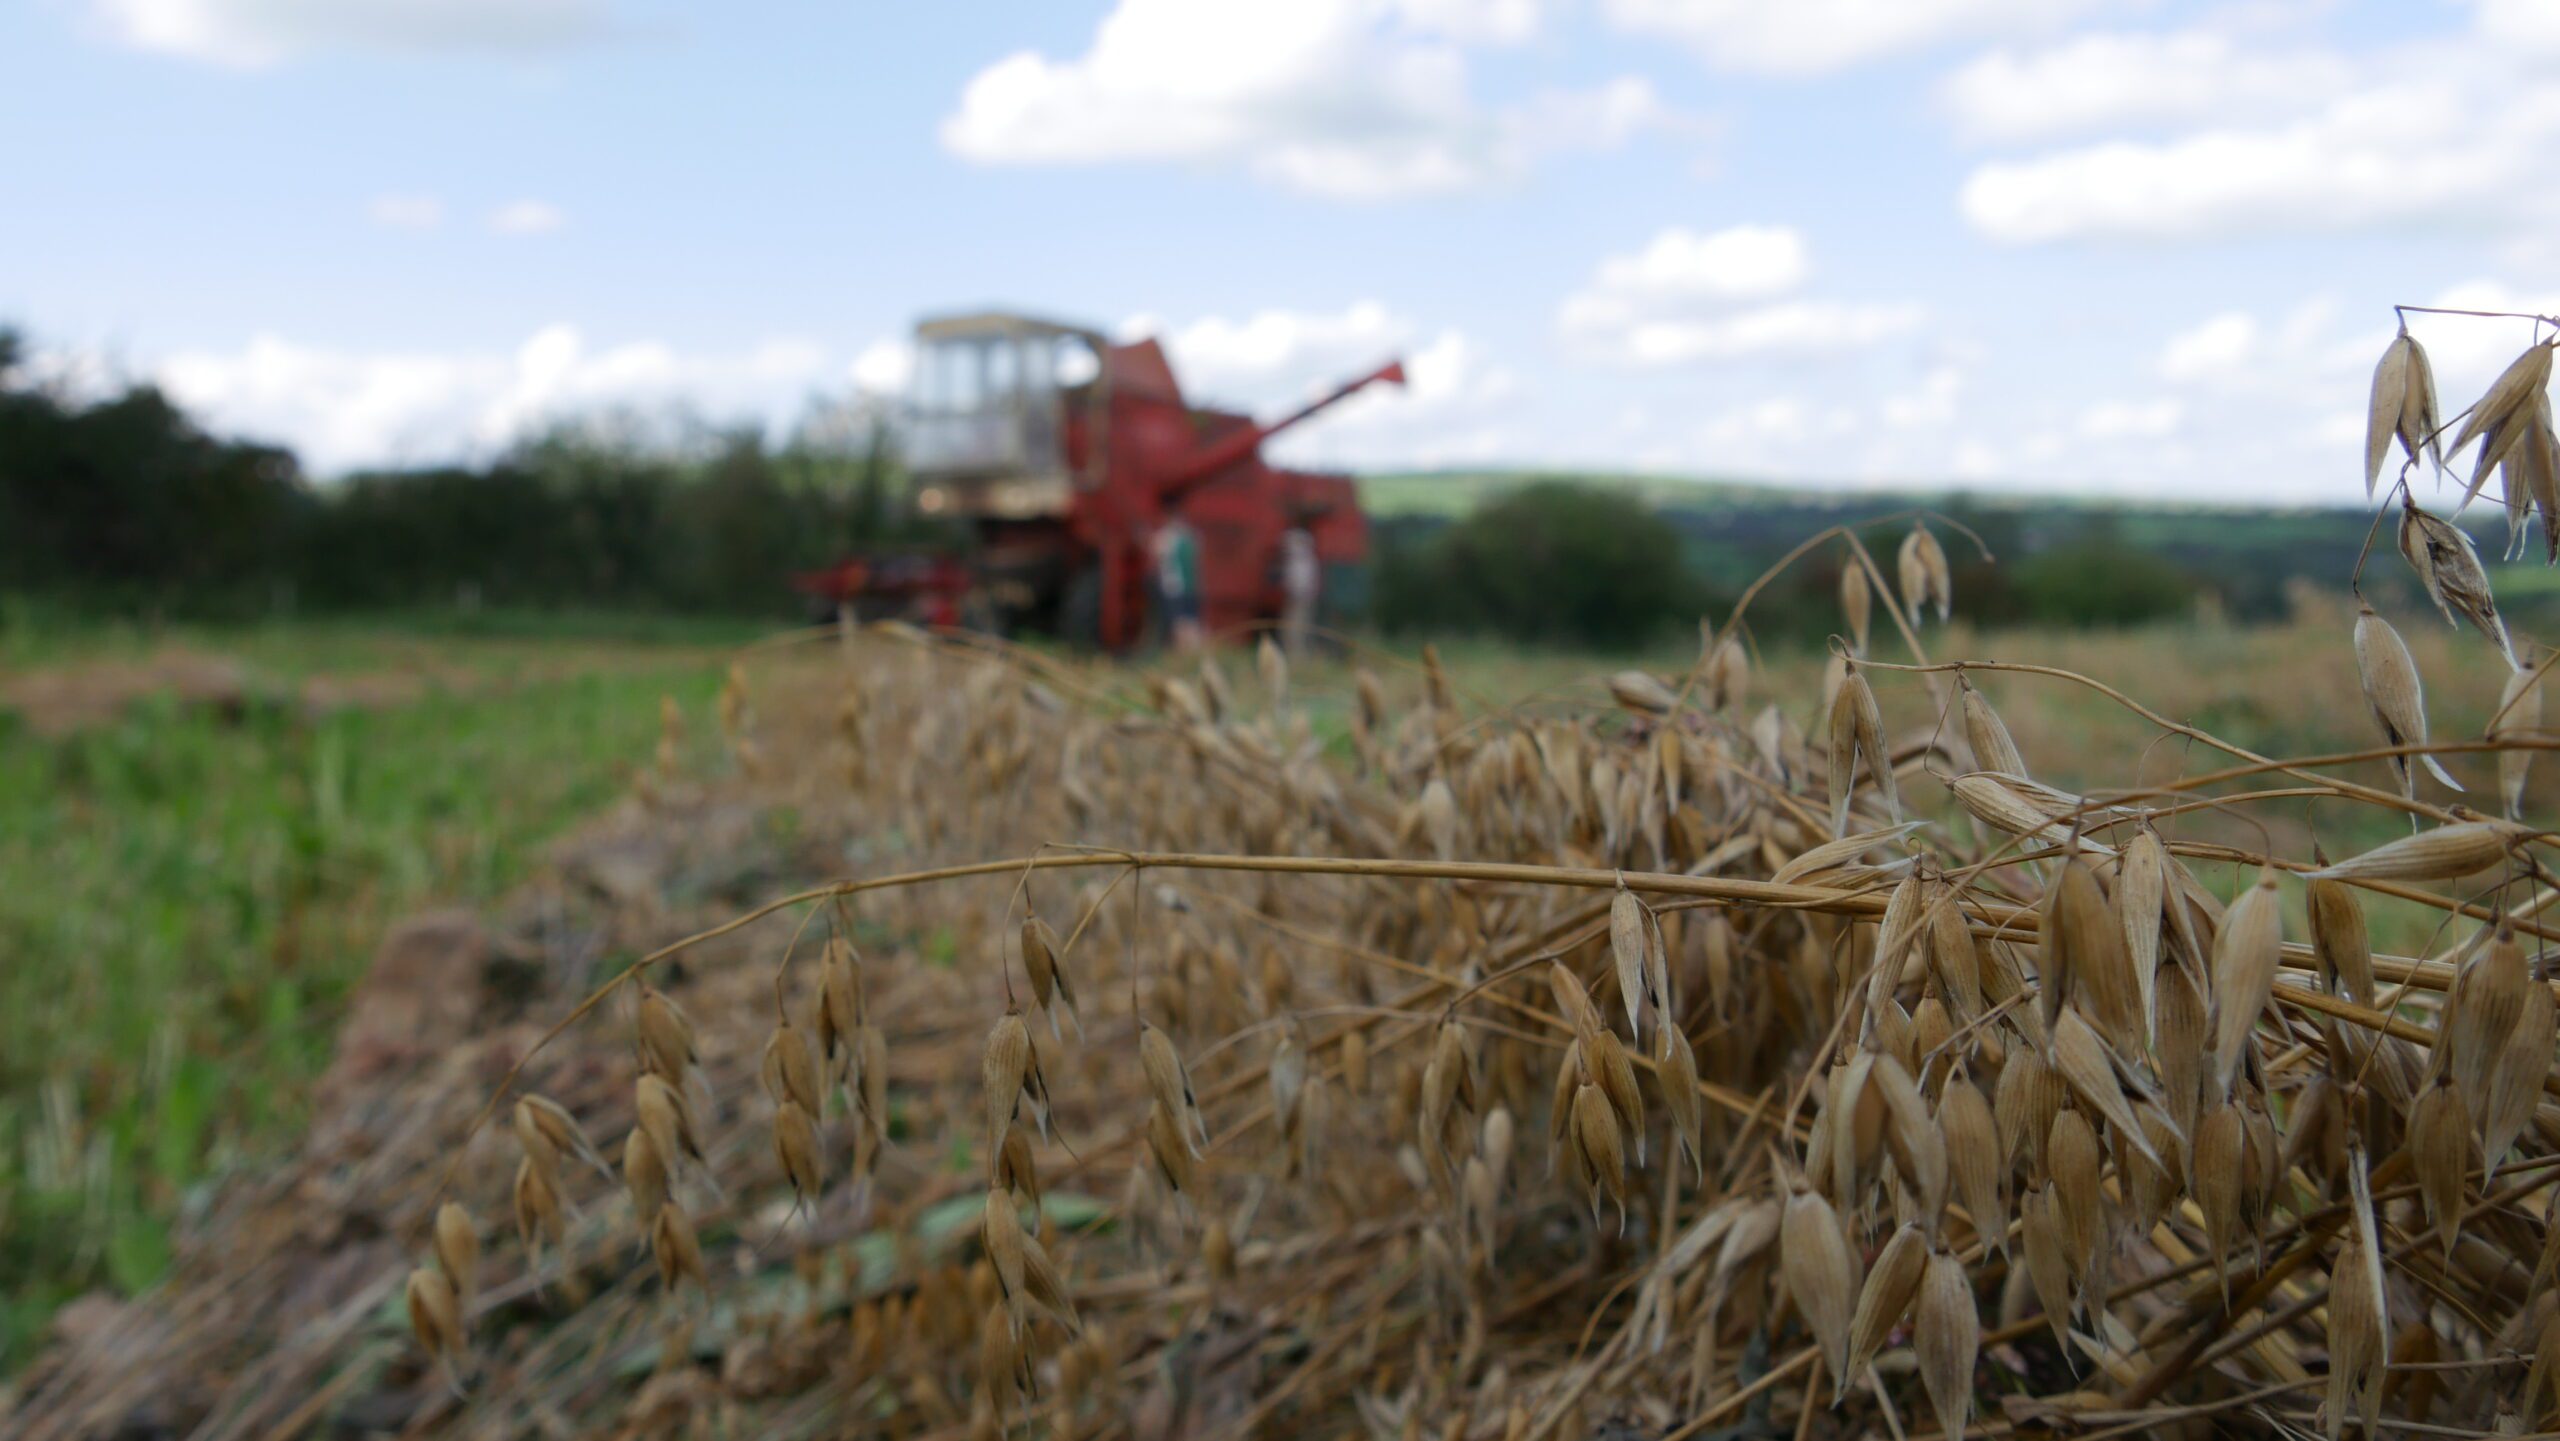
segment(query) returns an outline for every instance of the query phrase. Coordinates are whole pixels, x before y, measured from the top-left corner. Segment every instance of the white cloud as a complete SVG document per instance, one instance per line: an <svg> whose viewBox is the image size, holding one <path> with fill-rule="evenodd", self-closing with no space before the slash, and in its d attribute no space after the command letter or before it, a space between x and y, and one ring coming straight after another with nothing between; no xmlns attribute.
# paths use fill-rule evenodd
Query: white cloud
<svg viewBox="0 0 2560 1441"><path fill-rule="evenodd" d="M2184 412L2182 403L2172 396L2140 400L2109 400L2093 405L2082 412L2079 423L2081 433L2093 439L2156 438L2167 436L2177 431Z"/></svg>
<svg viewBox="0 0 2560 1441"><path fill-rule="evenodd" d="M940 133L947 150L977 163L1049 165L1128 161L1230 166L1303 192L1348 199L1374 199L1462 190L1511 178L1552 153L1610 147L1670 118L1647 81L1623 77L1591 91L1549 94L1491 109L1473 99L1461 41L1519 38L1535 25L1535 6L1491 0L1254 0L1209 6L1185 0L1123 0L1102 22L1087 54L1064 61L1026 50L1005 57L972 77Z"/></svg>
<svg viewBox="0 0 2560 1441"><path fill-rule="evenodd" d="M1836 70L1956 39L2046 30L2089 8L2094 0L1605 0L1603 15L1620 29L1679 41L1717 68L1781 74L1809 74Z"/></svg>
<svg viewBox="0 0 2560 1441"><path fill-rule="evenodd" d="M91 0L112 35L132 46L233 67L263 67L321 51L350 50L390 53L536 55L560 51L602 37L609 28L603 0Z"/></svg>
<svg viewBox="0 0 2560 1441"><path fill-rule="evenodd" d="M388 193L375 197L368 206L368 215L373 224L386 228L414 230L431 229L440 224L443 217L443 204L436 196L421 194Z"/></svg>
<svg viewBox="0 0 2560 1441"><path fill-rule="evenodd" d="M486 223L489 230L502 235L532 235L549 233L559 229L567 222L564 212L553 204L536 199L523 199L500 206L489 214Z"/></svg>
<svg viewBox="0 0 2560 1441"><path fill-rule="evenodd" d="M1941 99L1962 133L1973 139L2000 142L2045 140L2068 133L2206 121L2224 124L2252 116L2283 115L2336 94L2350 83L2353 69L2340 57L2322 52L2262 53L2250 42L2207 30L2158 34L2088 34L2037 52L2000 49L1957 69L1941 86Z"/></svg>
<svg viewBox="0 0 2560 1441"><path fill-rule="evenodd" d="M2076 128L2179 127L2162 138L2109 137L2091 144L1981 165L1964 182L1959 203L1970 224L1996 241L2027 244L2086 238L2208 239L2252 233L2464 227L2523 235L2544 232L2560 209L2560 78L2539 56L2560 52L2560 21L2538 4L2492 3L2474 12L2471 30L2351 56L2316 50L2277 51L2196 32L2171 36L2086 38L2030 58L1993 57L1949 82L1959 122L1996 137L2025 138Z"/></svg>
<svg viewBox="0 0 2560 1441"><path fill-rule="evenodd" d="M1812 270L1802 234L1787 226L1744 225L1706 233L1675 227L1662 231L1638 252L1603 258L1587 285L1567 296L1558 310L1558 329L1580 350L1622 363L1656 367L1757 356L1818 354L1858 348L1912 329L1921 320L1920 308L1907 304L1863 304L1811 299L1775 299L1798 289ZM1771 303L1735 308L1751 300Z"/></svg>
<svg viewBox="0 0 2560 1441"><path fill-rule="evenodd" d="M290 443L316 473L484 454L545 421L623 405L669 410L703 407L716 416L743 415L774 423L843 372L824 347L806 339L779 337L738 353L688 354L657 340L595 347L573 325L549 325L510 352L357 352L309 345L262 334L237 351L198 351L172 355L156 367L156 380L215 430Z"/></svg>
<svg viewBox="0 0 2560 1441"><path fill-rule="evenodd" d="M2257 318L2246 312L2227 312L2212 317L2172 337L2161 353L2158 368L2162 378L2174 382L2210 380L2234 375L2251 357L2258 343Z"/></svg>
<svg viewBox="0 0 2560 1441"><path fill-rule="evenodd" d="M905 392L912 376L915 358L912 343L902 338L886 337L873 342L857 355L849 370L849 377L859 389L877 394L894 395Z"/></svg>

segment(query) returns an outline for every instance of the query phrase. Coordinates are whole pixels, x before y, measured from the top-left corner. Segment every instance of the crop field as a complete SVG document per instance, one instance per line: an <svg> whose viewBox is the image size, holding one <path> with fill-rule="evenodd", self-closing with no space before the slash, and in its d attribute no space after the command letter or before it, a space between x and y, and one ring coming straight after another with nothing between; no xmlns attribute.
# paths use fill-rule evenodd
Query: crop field
<svg viewBox="0 0 2560 1441"><path fill-rule="evenodd" d="M1618 655L1371 645L1293 665L1269 647L1125 666L893 626L768 638L307 629L13 639L0 837L8 973L3 1188L13 1424L21 1434L605 1431L638 1435L1831 1435L2319 1426L2355 1414L2477 1419L2541 1406L2554 1146L2541 835L2497 817L2550 811L2536 692L2477 629L2305 593L2286 626L1975 632L1927 520L1823 540L1799 563L1834 576L1833 650L1759 652L1737 625ZM2400 774L2428 724L2445 772Z"/></svg>

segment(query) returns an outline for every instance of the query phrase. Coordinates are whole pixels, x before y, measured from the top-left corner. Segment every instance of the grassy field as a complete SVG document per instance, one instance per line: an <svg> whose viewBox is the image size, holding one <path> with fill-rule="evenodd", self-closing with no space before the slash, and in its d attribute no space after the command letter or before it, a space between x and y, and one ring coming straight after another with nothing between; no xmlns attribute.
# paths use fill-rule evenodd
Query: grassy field
<svg viewBox="0 0 2560 1441"><path fill-rule="evenodd" d="M52 1308L88 1287L132 1290L156 1277L195 1189L292 1135L329 1053L341 1003L387 925L432 903L492 901L536 868L547 840L623 795L657 739L659 698L672 695L694 720L695 765L720 764L709 711L735 627L676 626L636 635L599 623L528 624L504 618L390 626L303 625L203 632L60 631L2 633L0 739L0 1077L0 1358L18 1358ZM2315 753L2373 743L2355 682L2346 609L2271 628L2170 627L2103 633L1924 631L1932 657L1995 657L2074 669L2128 690L2167 715L2272 754ZM2146 749L2146 782L2221 763L2088 690L2040 677L1982 676L2038 775L2062 786L2124 785L2123 757ZM1677 673L1691 654L1674 646L1616 656L1529 653L1460 641L1444 648L1456 680L1482 704L1588 709L1608 672L1629 663ZM2443 735L2476 734L2496 699L2500 667L2487 647L2422 615L2401 616ZM2313 831L2336 853L2384 839L2374 816L2284 802L2262 809L2281 846L2302 848ZM219 695L147 698L98 717L59 703L102 675L130 688L174 677ZM1819 695L1820 654L1765 655L1754 697ZM1877 673L1877 689L1899 727L1929 713L1918 677ZM1348 709L1348 671L1307 672L1302 691L1321 709ZM2180 822L2189 835L2246 839L2245 824L2208 818ZM2476 761L2454 767L2487 800L2491 775ZM1411 671L1377 656L1392 688L1412 686ZM2377 914L2377 942L2415 941ZM2390 783L2378 763L2351 772L2369 784Z"/></svg>
<svg viewBox="0 0 2560 1441"><path fill-rule="evenodd" d="M621 795L657 739L659 697L670 694L707 725L725 643L743 638L737 626L613 627L569 622L550 630L484 617L388 627L272 626L236 631L10 630L0 650L0 1004L0 1361L23 1356L31 1331L61 1300L100 1283L126 1290L150 1282L165 1264L170 1226L200 1182L290 1133L328 1056L340 1003L388 923L432 903L491 900L527 874L548 838ZM190 693L122 701L167 679Z"/></svg>

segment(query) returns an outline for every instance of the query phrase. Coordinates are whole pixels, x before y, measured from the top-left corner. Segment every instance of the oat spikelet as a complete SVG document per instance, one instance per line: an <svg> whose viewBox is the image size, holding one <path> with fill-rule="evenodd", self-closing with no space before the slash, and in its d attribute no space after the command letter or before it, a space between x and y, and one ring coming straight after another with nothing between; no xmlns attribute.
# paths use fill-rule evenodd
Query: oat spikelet
<svg viewBox="0 0 2560 1441"><path fill-rule="evenodd" d="M1948 1160L1953 1189L1986 1248L2007 1251L2006 1212L2002 1191L2007 1169L2002 1163L1995 1119L1979 1088L1968 1077L1951 1077L1939 1098L1936 1116Z"/></svg>
<svg viewBox="0 0 2560 1441"><path fill-rule="evenodd" d="M519 1238L529 1255L538 1260L545 1240L564 1241L566 1234L566 1217L558 1194L547 1177L529 1158L520 1160L512 1190L513 1209Z"/></svg>
<svg viewBox="0 0 2560 1441"><path fill-rule="evenodd" d="M2472 1115L2486 1115L2489 1109L2489 1085L2492 1071L2523 1011L2528 990L2533 984L2529 964L2512 930L2503 924L2457 969L2430 1069L2439 1073L2449 1067Z"/></svg>
<svg viewBox="0 0 2560 1441"><path fill-rule="evenodd" d="M1617 981L1630 1026L1630 1038L1639 1038L1643 1002L1647 989L1648 934L1646 910L1632 892L1622 887L1613 896L1609 918L1609 934Z"/></svg>
<svg viewBox="0 0 2560 1441"><path fill-rule="evenodd" d="M999 1146L1025 1085L1031 1064L1031 1047L1028 1032L1018 1012L1008 1012L992 1027L982 1054L981 1074L986 1144L991 1155Z"/></svg>
<svg viewBox="0 0 2560 1441"><path fill-rule="evenodd" d="M2467 620L2497 647L2511 670L2518 666L2511 641L2499 616L2487 574L2466 532L2421 510L2411 501L2404 500L2397 540L2403 554L2451 625Z"/></svg>
<svg viewBox="0 0 2560 1441"><path fill-rule="evenodd" d="M777 1107L774 1123L774 1138L776 1155L784 1174L795 1190L798 1205L812 1207L823 1191L823 1144L810 1113L795 1101L785 1100Z"/></svg>
<svg viewBox="0 0 2560 1441"><path fill-rule="evenodd" d="M423 1350L449 1365L458 1365L466 1343L461 1308L452 1280L441 1270L421 1268L410 1271L405 1288L405 1301L411 1327Z"/></svg>
<svg viewBox="0 0 2560 1441"><path fill-rule="evenodd" d="M1607 687L1614 701L1629 712L1644 717L1657 718L1667 715L1676 707L1676 695L1659 678L1647 671L1628 668L1614 673L1607 679Z"/></svg>
<svg viewBox="0 0 2560 1441"><path fill-rule="evenodd" d="M2450 1258L2459 1235L2465 1175L2471 1143L2471 1120L2460 1089L2440 1077L2423 1092L2409 1114L2407 1139L2411 1168L2417 1178L2429 1223L2441 1233L2445 1255Z"/></svg>
<svg viewBox="0 0 2560 1441"><path fill-rule="evenodd" d="M1835 1405L1847 1393L1852 1379L1861 1375L1895 1326L1899 1325L1919 1290L1928 1259L1928 1243L1917 1225L1905 1224L1898 1227L1869 1268L1859 1292L1852 1319L1846 1367L1835 1376Z"/></svg>
<svg viewBox="0 0 2560 1441"><path fill-rule="evenodd" d="M688 1280L707 1292L707 1271L694 1229L683 1208L671 1201L660 1207L651 1231L651 1249L663 1288L672 1291Z"/></svg>
<svg viewBox="0 0 2560 1441"><path fill-rule="evenodd" d="M2394 338L2377 363L2371 388L2365 446L2368 499L2372 497L2384 458L2395 435L2399 433L2407 406L2414 341L2404 327ZM2417 454L2413 445L2409 458L2414 462Z"/></svg>
<svg viewBox="0 0 2560 1441"><path fill-rule="evenodd" d="M2050 1026L2066 999L2081 1003L2119 1054L2138 1054L2148 1046L2143 987L2136 976L2121 922L2109 907L2090 862L2075 855L2058 870L2043 907L2040 943L2047 964L2039 1003Z"/></svg>
<svg viewBox="0 0 2560 1441"><path fill-rule="evenodd" d="M2517 1020L2490 1068L2487 1111L2480 1117L2486 1173L2492 1180L2508 1151L2531 1123L2542 1099L2544 1078L2552 1067L2556 1043L2560 1043L2560 1016L2555 1015L2555 1000L2549 984L2535 980L2527 985Z"/></svg>
<svg viewBox="0 0 2560 1441"><path fill-rule="evenodd" d="M447 1201L438 1206L433 1222L433 1250L438 1265L451 1281L460 1306L467 1310L476 1289L480 1258L480 1245L477 1231L468 1212L458 1203Z"/></svg>
<svg viewBox="0 0 2560 1441"><path fill-rule="evenodd" d="M1626 1193L1624 1143L1617 1111L1598 1086L1584 1083L1575 1091L1571 1113L1571 1144L1580 1171L1591 1188L1589 1200L1596 1224L1600 1193L1605 1190L1618 1209L1621 1232L1624 1228Z"/></svg>
<svg viewBox="0 0 2560 1441"><path fill-rule="evenodd" d="M1868 649L1873 595L1864 565L1852 554L1845 559L1840 576L1840 599L1854 654L1864 656Z"/></svg>
<svg viewBox="0 0 2560 1441"><path fill-rule="evenodd" d="M2068 1239L2059 1215L2051 1183L2029 1191L2021 1198L2022 1247L2032 1288L2057 1340L2068 1352L2068 1327L2072 1306L2074 1269L2070 1261Z"/></svg>
<svg viewBox="0 0 2560 1441"><path fill-rule="evenodd" d="M2229 1292L2228 1254L2243 1232L2241 1196L2245 1125L2238 1107L2226 1103L2207 1107L2197 1124L2190 1175L2191 1193L2202 1215L2209 1248L2227 1301Z"/></svg>
<svg viewBox="0 0 2560 1441"><path fill-rule="evenodd" d="M1155 1163L1158 1176L1173 1193L1186 1199L1196 1191L1195 1162L1188 1140L1171 1116L1160 1104L1151 1103L1146 1135L1150 1154Z"/></svg>
<svg viewBox="0 0 2560 1441"><path fill-rule="evenodd" d="M1978 770L2024 779L2030 774L2008 728L1986 698L1960 670L1957 675L1966 737Z"/></svg>
<svg viewBox="0 0 2560 1441"><path fill-rule="evenodd" d="M2122 934L2125 953L2138 994L2141 1021L2140 1050L2148 1048L2155 1036L2157 1019L2157 979L2161 950L2161 929L2168 871L2173 864L2160 837L2146 825L2124 846L2115 879L2114 910Z"/></svg>
<svg viewBox="0 0 2560 1441"><path fill-rule="evenodd" d="M1141 1022L1140 1045L1142 1067L1157 1103L1181 1122L1180 1131L1195 1141L1195 1154L1208 1148L1208 1132L1186 1067L1166 1034L1150 1023Z"/></svg>
<svg viewBox="0 0 2560 1441"><path fill-rule="evenodd" d="M690 1161L708 1172L708 1164L698 1138L691 1106L680 1091L657 1074L643 1074L636 1084L635 1113L638 1126L647 1132L659 1156L671 1163Z"/></svg>
<svg viewBox="0 0 2560 1441"><path fill-rule="evenodd" d="M1781 1270L1789 1295L1815 1335L1833 1376L1849 1375L1846 1364L1853 1316L1860 1283L1856 1262L1836 1213L1828 1202L1810 1190L1797 1190L1788 1198L1779 1237Z"/></svg>
<svg viewBox="0 0 2560 1441"><path fill-rule="evenodd" d="M694 1024L671 998L643 982L638 1012L637 1029L644 1064L654 1073L678 1083L697 1060Z"/></svg>
<svg viewBox="0 0 2560 1441"><path fill-rule="evenodd" d="M558 1183L558 1160L563 1155L572 1156L595 1169L609 1181L613 1172L568 1111L546 1097L531 1093L519 1099L512 1111L513 1128L527 1155L550 1171L553 1182Z"/></svg>
<svg viewBox="0 0 2560 1441"><path fill-rule="evenodd" d="M2468 413L2445 450L2457 452L2475 438L2483 436L2517 416L2535 393L2544 390L2550 378L2553 363L2552 342L2541 342L2530 346L2497 377Z"/></svg>
<svg viewBox="0 0 2560 1441"><path fill-rule="evenodd" d="M1664 1025L1659 1028L1661 1051L1656 1077L1662 1089L1677 1156L1686 1156L1696 1179L1703 1184L1703 1121L1696 1059L1689 1040L1677 1025Z"/></svg>
<svg viewBox="0 0 2560 1441"><path fill-rule="evenodd" d="M786 1019L775 1027L760 1057L759 1079L769 1099L778 1104L796 1104L813 1116L822 1111L823 1081L817 1053L811 1046L806 1032Z"/></svg>
<svg viewBox="0 0 2560 1441"><path fill-rule="evenodd" d="M1915 628L1923 622L1926 610L1933 602L1942 623L1948 618L1951 606L1951 572L1942 547L1925 525L1917 522L1903 540L1896 559L1905 608Z"/></svg>
<svg viewBox="0 0 2560 1441"><path fill-rule="evenodd" d="M1002 1304L988 1307L978 1328L978 1360L983 1399L999 1418L1032 1393L1032 1374L1017 1337L1017 1325Z"/></svg>
<svg viewBox="0 0 2560 1441"><path fill-rule="evenodd" d="M828 939L819 966L819 989L815 1011L815 1025L820 1052L834 1078L844 1080L858 1060L857 1037L863 1018L862 984L858 958L850 942L840 936Z"/></svg>
<svg viewBox="0 0 2560 1441"><path fill-rule="evenodd" d="M1980 1346L1980 1326L1973 1291L1964 1267L1955 1256L1942 1250L1929 1257L1915 1304L1912 1342L1922 1381L1938 1418L1943 1438L1963 1436L1970 1412L1973 1373Z"/></svg>
<svg viewBox="0 0 2560 1441"><path fill-rule="evenodd" d="M2354 644L2362 689L2388 747L2423 746L2429 743L2422 686L2415 663L2398 633L2368 605L2361 605L2354 629ZM2389 762L2400 781L2404 796L2415 799L2414 778L2410 756L2392 756ZM2445 786L2459 791L2461 787L2431 753L2416 757Z"/></svg>
<svg viewBox="0 0 2560 1441"><path fill-rule="evenodd" d="M2330 1353L2323 1418L2326 1437L2334 1441L2341 1435L2350 1399L2361 1390L2363 1424L2367 1435L2378 1434L2375 1425L2387 1360L2384 1302L2379 1258L2367 1250L2363 1236L2352 1232L2343 1244L2331 1277L2328 1336Z"/></svg>
<svg viewBox="0 0 2560 1441"><path fill-rule="evenodd" d="M2487 821L2456 822L2387 843L2355 857L2305 874L2309 880L2443 880L2469 875L2499 864L2525 833L2508 823Z"/></svg>
<svg viewBox="0 0 2560 1441"><path fill-rule="evenodd" d="M670 1178L666 1160L645 1128L636 1125L626 1138L623 1153L623 1180L632 1204L635 1221L644 1233L653 1223L658 1211L668 1199Z"/></svg>
<svg viewBox="0 0 2560 1441"><path fill-rule="evenodd" d="M2229 1095L2256 1020L2269 1001L2281 955L2282 937L2279 898L2272 868L2266 868L2257 883L2231 905L2216 936L2213 960L2213 995L2215 1078L2223 1094Z"/></svg>
<svg viewBox="0 0 2560 1441"><path fill-rule="evenodd" d="M1069 978L1055 933L1038 915L1021 918L1021 968L1032 980L1032 996L1045 1016L1050 1016L1050 1040L1066 1039L1057 1034L1057 1014L1064 1010L1079 1039L1085 1034L1085 1024L1075 1012L1075 983Z"/></svg>
<svg viewBox="0 0 2560 1441"><path fill-rule="evenodd" d="M1871 782L1885 798L1892 822L1899 824L1901 817L1892 761L1885 744L1880 711L1872 691L1858 668L1851 666L1830 711L1830 796L1834 836L1845 836L1852 789L1859 762L1863 762Z"/></svg>
<svg viewBox="0 0 2560 1441"><path fill-rule="evenodd" d="M2052 1032L2052 1064L2076 1095L2148 1159L2159 1162L2148 1139L2135 1120L2111 1057L2103 1042L2074 1007L2065 1010Z"/></svg>
<svg viewBox="0 0 2560 1441"><path fill-rule="evenodd" d="M2353 888L2334 880L2313 880L2306 886L2306 911L2314 951L2325 982L2332 978L2343 984L2348 998L2370 1006L2376 995L2368 930L2361 902Z"/></svg>

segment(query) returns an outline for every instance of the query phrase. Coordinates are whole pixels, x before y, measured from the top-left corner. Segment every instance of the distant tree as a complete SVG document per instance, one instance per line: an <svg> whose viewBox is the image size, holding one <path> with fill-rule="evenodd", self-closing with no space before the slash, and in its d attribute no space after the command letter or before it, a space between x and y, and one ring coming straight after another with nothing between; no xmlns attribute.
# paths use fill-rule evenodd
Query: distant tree
<svg viewBox="0 0 2560 1441"><path fill-rule="evenodd" d="M1541 481L1509 492L1423 541L1384 543L1376 599L1378 618L1387 628L1482 631L1526 641L1614 648L1633 647L1695 617L1702 591L1684 563L1679 535L1647 506L1630 494L1558 481Z"/></svg>

